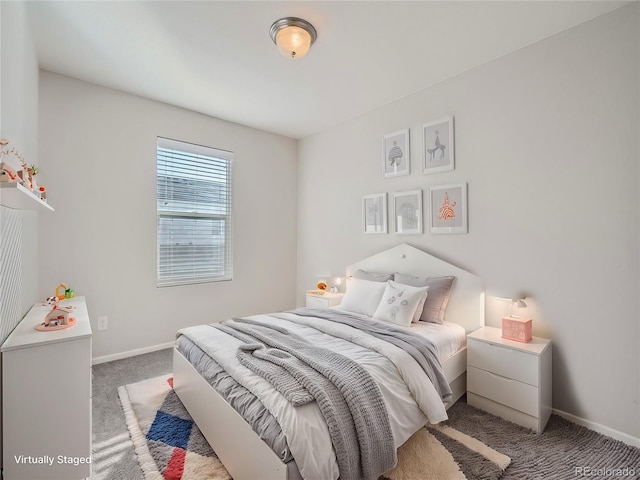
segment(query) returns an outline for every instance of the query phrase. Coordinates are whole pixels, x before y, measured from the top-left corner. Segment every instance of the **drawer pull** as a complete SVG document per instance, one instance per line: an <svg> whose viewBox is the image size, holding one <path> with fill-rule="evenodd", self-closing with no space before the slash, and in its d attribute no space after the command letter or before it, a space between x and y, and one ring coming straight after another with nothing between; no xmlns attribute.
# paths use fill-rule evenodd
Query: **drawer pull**
<svg viewBox="0 0 640 480"><path fill-rule="evenodd" d="M492 376L497 378L508 382L512 382L513 380L513 379L496 374L492 372L486 372L488 373Z"/></svg>
<svg viewBox="0 0 640 480"><path fill-rule="evenodd" d="M528 352L507 346L493 344L486 342L470 342L471 347L468 352L468 364L484 370L488 372L492 372L505 378L529 384L538 387L539 357Z"/></svg>
<svg viewBox="0 0 640 480"><path fill-rule="evenodd" d="M513 353L515 352L512 348L501 345L496 344L492 343L489 343L490 346L507 352Z"/></svg>

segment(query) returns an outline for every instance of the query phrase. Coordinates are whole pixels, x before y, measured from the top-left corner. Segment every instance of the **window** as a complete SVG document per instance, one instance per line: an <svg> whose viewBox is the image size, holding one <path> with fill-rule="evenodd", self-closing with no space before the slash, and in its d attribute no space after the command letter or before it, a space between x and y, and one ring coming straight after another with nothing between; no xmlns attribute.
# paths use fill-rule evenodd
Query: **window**
<svg viewBox="0 0 640 480"><path fill-rule="evenodd" d="M228 280L232 280L232 175L233 153L216 149L167 139L159 137L157 143L157 281L159 287Z"/></svg>

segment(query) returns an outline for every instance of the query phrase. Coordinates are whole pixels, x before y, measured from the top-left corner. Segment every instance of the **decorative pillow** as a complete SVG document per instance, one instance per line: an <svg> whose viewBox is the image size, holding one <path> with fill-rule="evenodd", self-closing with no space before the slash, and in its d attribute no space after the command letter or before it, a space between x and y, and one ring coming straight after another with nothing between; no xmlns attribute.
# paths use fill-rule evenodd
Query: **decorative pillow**
<svg viewBox="0 0 640 480"><path fill-rule="evenodd" d="M393 274L378 273L374 273L368 272L362 270L358 270L352 274L352 278L360 279L378 282L386 282L389 280L393 280Z"/></svg>
<svg viewBox="0 0 640 480"><path fill-rule="evenodd" d="M416 287L400 284L390 280L386 284L382 298L373 316L374 319L382 320L402 326L406 327L410 326L417 308L421 301L424 302L424 298L428 297L427 292L430 287Z"/></svg>
<svg viewBox="0 0 640 480"><path fill-rule="evenodd" d="M376 310L385 290L385 283L353 278L349 282L347 290L343 299L339 306L340 309L366 315L372 317Z"/></svg>
<svg viewBox="0 0 640 480"><path fill-rule="evenodd" d="M414 315L412 319L412 323L416 323L420 321L420 318L423 312L425 303L428 296L427 294L428 292L425 292L425 293L418 304L414 313ZM429 287L427 285L427 291L428 291Z"/></svg>
<svg viewBox="0 0 640 480"><path fill-rule="evenodd" d="M420 320L433 323L442 324L444 320L445 313L455 278L454 276L432 277L415 277L399 273L395 273L394 280L398 283L419 287L424 286L429 286L429 293L424 305Z"/></svg>

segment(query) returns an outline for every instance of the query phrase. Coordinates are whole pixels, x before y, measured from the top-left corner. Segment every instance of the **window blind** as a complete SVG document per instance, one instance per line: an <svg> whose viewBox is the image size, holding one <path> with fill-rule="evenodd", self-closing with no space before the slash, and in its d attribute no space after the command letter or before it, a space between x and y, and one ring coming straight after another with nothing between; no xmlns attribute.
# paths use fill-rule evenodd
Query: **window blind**
<svg viewBox="0 0 640 480"><path fill-rule="evenodd" d="M232 280L232 177L233 153L208 147L186 143L159 137L157 141L157 283L158 287L227 280Z"/></svg>

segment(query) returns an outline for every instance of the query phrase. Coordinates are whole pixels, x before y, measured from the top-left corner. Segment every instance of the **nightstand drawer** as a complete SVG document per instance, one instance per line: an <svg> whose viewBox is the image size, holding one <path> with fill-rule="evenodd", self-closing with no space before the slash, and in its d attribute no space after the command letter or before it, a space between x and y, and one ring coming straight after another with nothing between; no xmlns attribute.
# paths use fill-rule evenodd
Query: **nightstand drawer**
<svg viewBox="0 0 640 480"><path fill-rule="evenodd" d="M500 376L484 370L469 366L467 372L467 387L468 391L487 398L534 417L538 417L539 407L539 395L538 388L532 386L518 381Z"/></svg>
<svg viewBox="0 0 640 480"><path fill-rule="evenodd" d="M480 341L470 338L468 340L468 364L483 370L494 373L498 375L526 383L535 387L539 386L539 381L538 356L510 348Z"/></svg>
<svg viewBox="0 0 640 480"><path fill-rule="evenodd" d="M316 308L327 308L338 305L340 304L344 296L344 293L326 293L323 295L306 294L306 306Z"/></svg>
<svg viewBox="0 0 640 480"><path fill-rule="evenodd" d="M484 410L494 415L499 416L507 420L541 433L548 418L543 420L529 415L484 397L468 391L467 396L467 403L471 406Z"/></svg>
<svg viewBox="0 0 640 480"><path fill-rule="evenodd" d="M329 304L328 300L317 296L307 295L306 302L306 307L323 308L328 308Z"/></svg>

